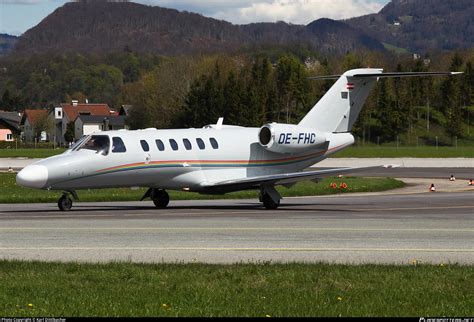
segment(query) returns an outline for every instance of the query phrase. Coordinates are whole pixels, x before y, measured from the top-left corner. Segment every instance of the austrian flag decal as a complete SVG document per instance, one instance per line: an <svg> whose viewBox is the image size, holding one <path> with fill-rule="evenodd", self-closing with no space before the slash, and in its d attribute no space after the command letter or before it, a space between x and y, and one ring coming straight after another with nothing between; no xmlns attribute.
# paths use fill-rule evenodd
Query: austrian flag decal
<svg viewBox="0 0 474 322"><path fill-rule="evenodd" d="M354 88L354 84L352 83L347 83L346 88L348 90L353 90Z"/></svg>

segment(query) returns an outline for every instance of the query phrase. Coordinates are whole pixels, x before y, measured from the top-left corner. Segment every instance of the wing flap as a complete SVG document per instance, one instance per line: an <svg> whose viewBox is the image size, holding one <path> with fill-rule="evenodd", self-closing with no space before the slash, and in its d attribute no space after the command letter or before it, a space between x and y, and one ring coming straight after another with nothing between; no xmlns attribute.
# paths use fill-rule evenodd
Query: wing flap
<svg viewBox="0 0 474 322"><path fill-rule="evenodd" d="M354 173L377 169L398 167L394 165L384 165L382 166L377 166L353 168L342 168L326 169L322 170L301 172L271 175L259 176L240 179L215 182L209 182L201 184L202 189L207 192L217 192L222 193L241 190L256 188L267 185L273 186L274 185L290 185L299 181L310 180L315 180L329 176L347 173Z"/></svg>

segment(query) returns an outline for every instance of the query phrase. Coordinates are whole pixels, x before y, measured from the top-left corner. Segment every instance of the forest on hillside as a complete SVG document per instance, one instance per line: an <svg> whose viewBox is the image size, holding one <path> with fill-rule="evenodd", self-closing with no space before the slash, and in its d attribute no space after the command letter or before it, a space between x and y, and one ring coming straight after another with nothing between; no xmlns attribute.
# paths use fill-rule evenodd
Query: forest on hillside
<svg viewBox="0 0 474 322"><path fill-rule="evenodd" d="M168 57L133 52L127 48L121 53L86 55L77 54L49 55L36 55L28 57L7 57L0 60L0 110L20 111L29 108L48 109L73 99L83 102L107 103L117 110L124 104L133 106L128 122L132 129L141 128L200 127L217 121L217 117L224 116L226 124L258 127L267 122L297 123L311 108L332 84L332 81L311 81L308 76L338 74L349 69L361 67L380 67L388 71L465 71L462 76L397 79L386 79L379 82L367 101L354 130L355 135L365 142L390 142L402 136L405 141L413 143L420 138L426 143L434 142L436 135L440 144L451 145L454 138L470 140L472 136L470 125L474 116L473 72L474 50L417 57L369 51L350 52L341 56L324 57L306 49L296 47L291 50L270 48L253 53L206 55L195 57Z"/></svg>

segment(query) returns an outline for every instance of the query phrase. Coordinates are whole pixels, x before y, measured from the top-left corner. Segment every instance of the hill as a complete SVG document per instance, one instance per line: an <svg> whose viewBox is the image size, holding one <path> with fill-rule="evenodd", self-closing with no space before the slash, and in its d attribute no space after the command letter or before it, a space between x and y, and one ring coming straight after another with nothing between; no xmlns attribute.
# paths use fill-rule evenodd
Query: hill
<svg viewBox="0 0 474 322"><path fill-rule="evenodd" d="M344 22L362 31L381 42L416 52L422 52L430 50L448 50L472 48L474 44L474 1L468 0L447 1L443 0L392 0L378 13L350 19Z"/></svg>
<svg viewBox="0 0 474 322"><path fill-rule="evenodd" d="M20 39L16 48L16 54L81 52L82 53L103 53L122 50L128 48L137 52L147 52L165 55L190 54L199 54L236 51L243 47L252 48L266 46L302 44L324 53L344 53L348 50L362 49L383 50L383 45L363 32L342 22L326 19L320 19L306 26L289 24L283 22L273 23L257 23L245 25L235 25L225 21L208 18L198 14L128 2L88 1L67 3L53 12L36 26L25 33Z"/></svg>

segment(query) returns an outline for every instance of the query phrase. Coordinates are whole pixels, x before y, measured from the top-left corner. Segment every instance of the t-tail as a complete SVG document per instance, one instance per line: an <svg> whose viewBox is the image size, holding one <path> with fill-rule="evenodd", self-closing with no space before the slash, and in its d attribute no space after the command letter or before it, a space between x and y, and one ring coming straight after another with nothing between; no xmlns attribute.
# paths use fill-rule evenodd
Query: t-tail
<svg viewBox="0 0 474 322"><path fill-rule="evenodd" d="M461 74L458 72L409 72L383 73L383 69L374 69L367 68L363 69L355 69L347 71L342 75L322 76L310 77L313 79L337 79L336 83L327 92L301 121L298 125L307 128L313 128L323 132L342 133L351 131L371 90L377 82L379 78L394 77L433 76L444 75L450 75Z"/></svg>

